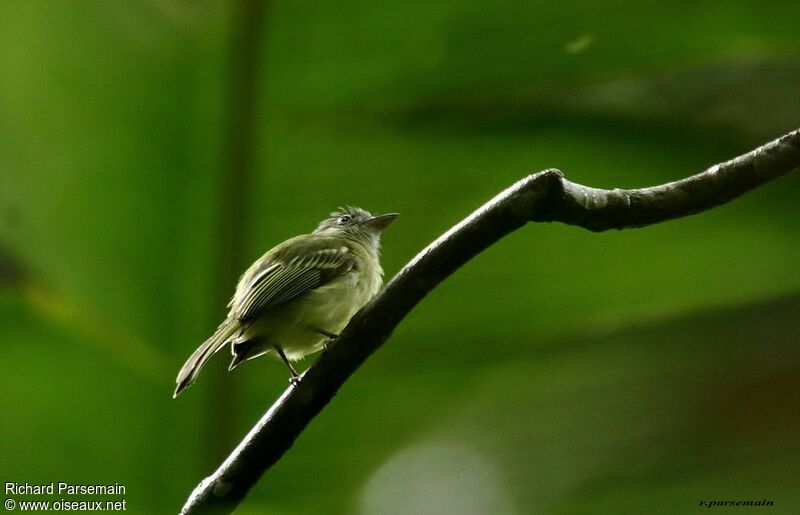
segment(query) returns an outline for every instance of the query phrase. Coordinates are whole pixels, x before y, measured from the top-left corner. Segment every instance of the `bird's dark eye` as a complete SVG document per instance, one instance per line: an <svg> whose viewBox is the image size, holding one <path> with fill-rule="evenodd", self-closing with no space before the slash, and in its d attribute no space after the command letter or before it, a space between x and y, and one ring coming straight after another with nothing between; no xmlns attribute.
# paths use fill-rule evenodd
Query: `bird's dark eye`
<svg viewBox="0 0 800 515"><path fill-rule="evenodd" d="M343 225L348 223L351 221L352 217L348 215L343 215L339 217L338 217L336 221L337 225Z"/></svg>

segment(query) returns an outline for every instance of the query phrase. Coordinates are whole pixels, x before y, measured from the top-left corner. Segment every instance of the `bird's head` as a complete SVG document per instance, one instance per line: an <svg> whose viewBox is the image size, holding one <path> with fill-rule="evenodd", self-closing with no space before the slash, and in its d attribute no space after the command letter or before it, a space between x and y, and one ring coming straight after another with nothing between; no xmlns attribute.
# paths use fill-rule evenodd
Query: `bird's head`
<svg viewBox="0 0 800 515"><path fill-rule="evenodd" d="M374 216L362 208L347 206L331 213L329 217L321 221L313 233L322 235L335 236L354 239L364 243L378 245L382 232L399 214L391 213Z"/></svg>

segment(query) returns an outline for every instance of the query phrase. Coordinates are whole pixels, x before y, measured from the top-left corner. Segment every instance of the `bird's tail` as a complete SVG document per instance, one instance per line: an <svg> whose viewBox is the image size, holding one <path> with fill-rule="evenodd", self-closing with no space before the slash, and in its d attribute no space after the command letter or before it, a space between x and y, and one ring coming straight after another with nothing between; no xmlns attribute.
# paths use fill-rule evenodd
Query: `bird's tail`
<svg viewBox="0 0 800 515"><path fill-rule="evenodd" d="M192 384L201 369L211 356L221 349L228 341L241 327L240 322L235 318L232 317L225 320L217 329L214 334L210 337L193 352L181 369L176 379L177 385L173 397L174 398L183 390L187 387Z"/></svg>

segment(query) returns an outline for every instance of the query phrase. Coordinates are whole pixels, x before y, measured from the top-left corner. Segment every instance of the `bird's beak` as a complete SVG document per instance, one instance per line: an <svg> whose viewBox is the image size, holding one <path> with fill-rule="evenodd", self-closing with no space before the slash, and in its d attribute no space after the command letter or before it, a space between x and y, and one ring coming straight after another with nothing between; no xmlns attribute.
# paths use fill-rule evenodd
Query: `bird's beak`
<svg viewBox="0 0 800 515"><path fill-rule="evenodd" d="M389 213L376 216L362 222L364 224L378 231L382 231L400 215L397 213Z"/></svg>

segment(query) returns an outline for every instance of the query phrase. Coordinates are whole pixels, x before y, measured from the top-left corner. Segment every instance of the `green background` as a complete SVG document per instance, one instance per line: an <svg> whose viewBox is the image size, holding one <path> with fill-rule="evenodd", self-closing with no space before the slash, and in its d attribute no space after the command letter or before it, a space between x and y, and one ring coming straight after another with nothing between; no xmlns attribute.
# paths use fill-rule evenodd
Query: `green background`
<svg viewBox="0 0 800 515"><path fill-rule="evenodd" d="M558 166L571 180L598 187L640 187L681 178L750 149L800 125L800 2L787 1L407 1L272 2L163 0L66 2L10 0L0 3L0 472L0 481L125 484L128 513L175 513L198 481L212 471L286 386L285 369L269 359L254 361L228 375L224 357L211 361L194 387L172 401L173 380L184 359L217 326L239 271L275 243L310 229L332 209L344 203L403 214L384 236L384 268L391 277L426 244L499 191L527 173ZM252 491L237 513L478 514L695 513L703 500L774 500L771 508L736 508L749 512L800 513L800 272L800 176L795 172L712 212L639 230L597 234L558 224L529 225L483 253L429 295Z"/></svg>

